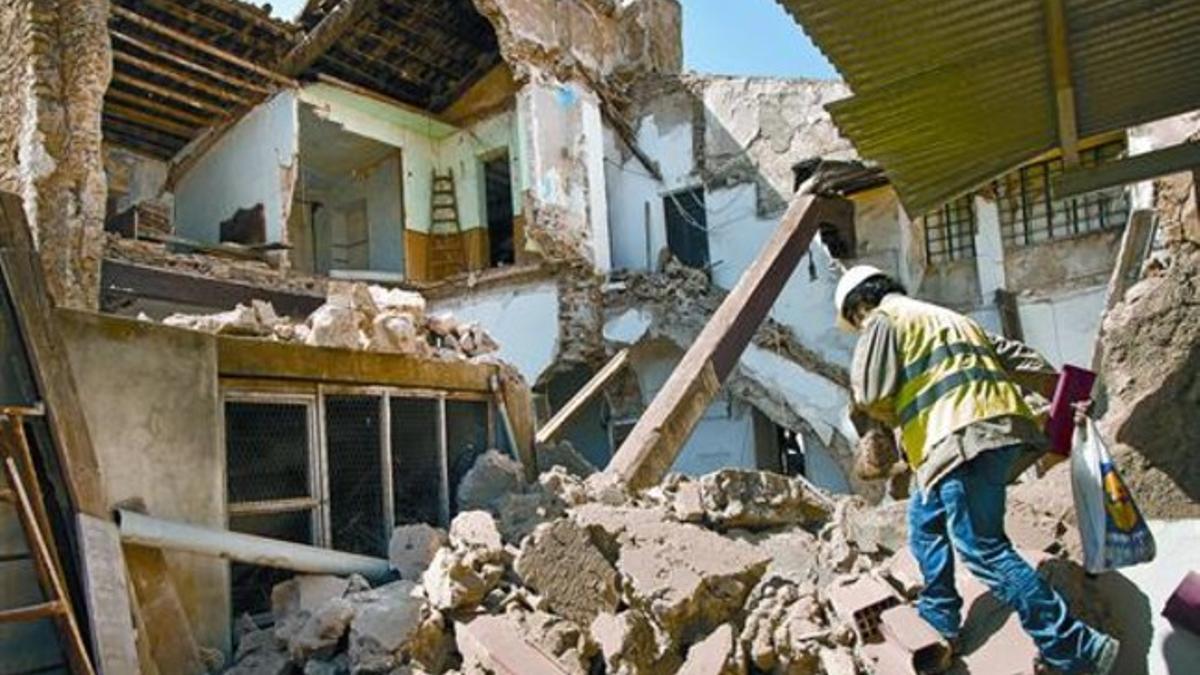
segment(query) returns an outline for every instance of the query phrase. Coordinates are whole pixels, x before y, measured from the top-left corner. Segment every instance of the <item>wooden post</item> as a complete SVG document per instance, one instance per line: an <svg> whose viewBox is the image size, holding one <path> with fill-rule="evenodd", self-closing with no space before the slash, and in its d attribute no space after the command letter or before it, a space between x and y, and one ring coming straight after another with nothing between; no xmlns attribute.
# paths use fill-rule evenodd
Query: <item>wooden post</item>
<svg viewBox="0 0 1200 675"><path fill-rule="evenodd" d="M298 76L319 59L325 52L363 17L378 6L378 0L342 0L291 50L281 59L275 70L286 75Z"/></svg>
<svg viewBox="0 0 1200 675"><path fill-rule="evenodd" d="M853 204L843 199L798 194L793 199L778 229L713 315L635 426L608 466L607 471L626 481L633 488L642 488L658 482L674 462L682 446L732 370L817 233L825 225L841 231L853 222Z"/></svg>
<svg viewBox="0 0 1200 675"><path fill-rule="evenodd" d="M20 198L9 192L0 192L0 269L6 289L10 296L40 395L46 409L46 417L74 509L104 519L108 516L100 470L77 393L65 347L58 332L52 327L51 304L38 255L33 249L29 230Z"/></svg>
<svg viewBox="0 0 1200 675"><path fill-rule="evenodd" d="M535 444L539 445L550 442L560 434L566 426L576 415L615 375L619 373L629 360L629 349L622 349L575 394L537 433L535 437Z"/></svg>

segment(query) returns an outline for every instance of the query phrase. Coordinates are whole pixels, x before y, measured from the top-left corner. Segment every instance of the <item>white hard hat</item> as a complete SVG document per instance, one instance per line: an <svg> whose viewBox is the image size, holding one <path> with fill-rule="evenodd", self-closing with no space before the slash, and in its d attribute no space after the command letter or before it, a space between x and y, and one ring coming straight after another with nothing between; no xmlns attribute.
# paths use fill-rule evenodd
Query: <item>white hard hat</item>
<svg viewBox="0 0 1200 675"><path fill-rule="evenodd" d="M835 292L835 304L838 325L844 329L853 330L853 326L845 319L843 312L844 304L847 297L852 291L865 281L871 278L885 274L882 270L870 265L859 265L846 270L838 282Z"/></svg>

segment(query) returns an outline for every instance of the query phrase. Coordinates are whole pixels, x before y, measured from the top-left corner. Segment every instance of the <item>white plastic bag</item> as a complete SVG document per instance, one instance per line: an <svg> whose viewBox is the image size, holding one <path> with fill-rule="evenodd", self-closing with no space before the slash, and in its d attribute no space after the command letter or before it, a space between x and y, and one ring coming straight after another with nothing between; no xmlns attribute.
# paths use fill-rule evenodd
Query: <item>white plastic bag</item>
<svg viewBox="0 0 1200 675"><path fill-rule="evenodd" d="M1071 478L1078 525L1083 546L1085 568L1092 574L1153 560L1156 552L1153 536L1113 463L1094 422L1089 419L1084 426L1075 429L1071 455Z"/></svg>

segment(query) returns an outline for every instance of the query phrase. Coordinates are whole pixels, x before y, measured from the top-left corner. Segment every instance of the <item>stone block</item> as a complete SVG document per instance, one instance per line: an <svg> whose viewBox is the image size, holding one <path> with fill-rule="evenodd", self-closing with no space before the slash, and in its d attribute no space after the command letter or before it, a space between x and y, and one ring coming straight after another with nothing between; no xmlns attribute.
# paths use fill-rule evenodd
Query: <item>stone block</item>
<svg viewBox="0 0 1200 675"><path fill-rule="evenodd" d="M495 520L490 512L476 510L459 512L451 523L449 534L450 541L453 546L461 548L478 548L494 550L503 549L503 541Z"/></svg>
<svg viewBox="0 0 1200 675"><path fill-rule="evenodd" d="M400 526L393 531L389 544L389 559L391 567L397 571L403 579L413 580L418 579L428 566L439 549L449 543L448 535L442 530L423 523Z"/></svg>
<svg viewBox="0 0 1200 675"><path fill-rule="evenodd" d="M618 573L592 542L585 528L568 519L560 519L540 526L524 542L514 568L524 584L542 596L547 610L585 626L589 625L598 613L615 611L620 601Z"/></svg>

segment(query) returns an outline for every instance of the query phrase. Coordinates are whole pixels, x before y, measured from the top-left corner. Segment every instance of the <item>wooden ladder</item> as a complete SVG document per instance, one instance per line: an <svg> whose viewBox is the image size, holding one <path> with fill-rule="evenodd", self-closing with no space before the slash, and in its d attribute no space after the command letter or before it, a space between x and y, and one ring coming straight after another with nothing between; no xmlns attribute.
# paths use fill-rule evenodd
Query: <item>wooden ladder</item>
<svg viewBox="0 0 1200 675"><path fill-rule="evenodd" d="M60 633L71 670L76 675L95 675L65 584L61 567L49 533L50 526L24 429L24 416L28 414L41 415L40 409L12 408L0 408L0 458L3 462L3 471L8 487L0 489L0 501L9 502L15 507L38 579L46 601L32 606L0 610L0 624L38 621L47 618L53 619Z"/></svg>
<svg viewBox="0 0 1200 675"><path fill-rule="evenodd" d="M462 232L458 210L453 170L449 170L446 175L439 175L435 169L433 176L431 202L431 246L427 273L430 279L441 279L466 270L467 266L466 242Z"/></svg>

